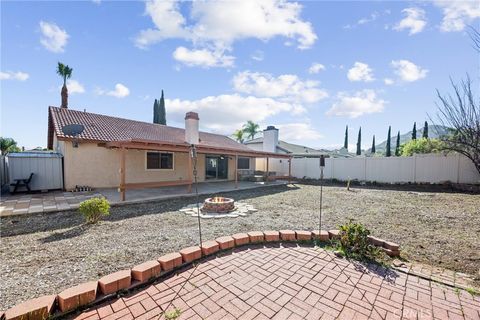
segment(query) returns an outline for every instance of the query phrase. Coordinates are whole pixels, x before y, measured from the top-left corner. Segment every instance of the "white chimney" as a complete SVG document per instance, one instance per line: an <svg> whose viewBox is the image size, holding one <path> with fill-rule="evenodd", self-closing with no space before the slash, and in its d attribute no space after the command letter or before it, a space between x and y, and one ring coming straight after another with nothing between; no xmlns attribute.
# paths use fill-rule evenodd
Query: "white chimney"
<svg viewBox="0 0 480 320"><path fill-rule="evenodd" d="M185 140L188 144L192 144L196 145L199 144L199 118L198 113L194 112L187 112L185 118Z"/></svg>
<svg viewBox="0 0 480 320"><path fill-rule="evenodd" d="M273 126L268 126L263 132L263 151L275 153L278 145L278 142L279 130L277 129Z"/></svg>

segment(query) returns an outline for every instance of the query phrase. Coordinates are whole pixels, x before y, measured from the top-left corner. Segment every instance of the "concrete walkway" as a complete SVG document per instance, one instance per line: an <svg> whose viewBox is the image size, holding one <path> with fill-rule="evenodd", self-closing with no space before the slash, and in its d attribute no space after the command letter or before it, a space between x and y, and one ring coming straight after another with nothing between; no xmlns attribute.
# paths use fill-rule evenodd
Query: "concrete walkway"
<svg viewBox="0 0 480 320"><path fill-rule="evenodd" d="M319 248L294 246L289 247L265 247L237 249L231 254L213 258L127 296L116 298L76 316L76 319L165 319L165 312L170 316L176 307L180 313L180 317L171 319L356 319L480 319L480 297L471 294L434 281L373 265L366 266L335 257L333 253Z"/></svg>
<svg viewBox="0 0 480 320"><path fill-rule="evenodd" d="M56 191L45 193L19 194L13 195L2 195L0 202L0 217L13 216L38 213L77 209L82 201L94 197L102 196L107 198L111 204L127 204L154 200L171 199L181 197L190 197L194 195L195 189L192 189L192 193L187 193L187 186L173 186L169 187L126 190L126 201L120 202L120 194L117 189L113 188L107 189L98 189L92 192L79 192L75 193L69 192ZM220 182L203 182L198 184L198 191L200 195L213 194L218 194L226 192L287 184L287 181L273 181L266 184L263 182L238 182L237 188L235 188L235 183L230 181L222 181Z"/></svg>

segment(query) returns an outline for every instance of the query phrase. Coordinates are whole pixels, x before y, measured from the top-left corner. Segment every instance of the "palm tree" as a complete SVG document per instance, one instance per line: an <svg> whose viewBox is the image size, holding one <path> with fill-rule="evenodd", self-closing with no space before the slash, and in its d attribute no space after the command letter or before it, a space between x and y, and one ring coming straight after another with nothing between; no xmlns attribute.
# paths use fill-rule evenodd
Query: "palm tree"
<svg viewBox="0 0 480 320"><path fill-rule="evenodd" d="M66 84L66 80L71 77L73 71L74 70L67 65L65 65L59 61L58 63L57 70L57 74L60 75L63 79L63 86L61 92L61 98L62 102L61 107L63 108L67 108L68 106L68 90Z"/></svg>
<svg viewBox="0 0 480 320"><path fill-rule="evenodd" d="M243 126L243 131L247 136L247 138L252 139L254 138L256 134L260 132L259 127L260 129L259 125L250 120Z"/></svg>
<svg viewBox="0 0 480 320"><path fill-rule="evenodd" d="M21 150L17 147L17 143L14 139L10 138L6 138L0 137L0 144L1 154L3 155L7 153L8 152L17 152Z"/></svg>
<svg viewBox="0 0 480 320"><path fill-rule="evenodd" d="M237 142L242 143L244 142L244 131L241 129L239 129L235 131L232 135Z"/></svg>

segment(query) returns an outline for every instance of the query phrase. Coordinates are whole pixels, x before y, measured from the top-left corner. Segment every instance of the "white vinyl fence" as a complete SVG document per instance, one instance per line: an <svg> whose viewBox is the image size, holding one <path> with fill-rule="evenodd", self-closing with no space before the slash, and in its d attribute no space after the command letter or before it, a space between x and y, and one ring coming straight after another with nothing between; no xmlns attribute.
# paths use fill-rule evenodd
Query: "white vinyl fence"
<svg viewBox="0 0 480 320"><path fill-rule="evenodd" d="M0 158L0 181L1 187L8 183L8 173L5 158L5 156L1 155Z"/></svg>
<svg viewBox="0 0 480 320"><path fill-rule="evenodd" d="M480 183L480 175L471 161L467 158L459 154L448 155L434 154L427 154L423 155L415 155L411 157L369 157L347 158L327 158L324 170L324 179L355 180L385 183L441 183L446 182L471 184ZM305 178L320 179L319 158L292 158L292 176L299 178ZM273 159L269 163L269 171L276 171L278 175L288 175L288 160L281 161Z"/></svg>

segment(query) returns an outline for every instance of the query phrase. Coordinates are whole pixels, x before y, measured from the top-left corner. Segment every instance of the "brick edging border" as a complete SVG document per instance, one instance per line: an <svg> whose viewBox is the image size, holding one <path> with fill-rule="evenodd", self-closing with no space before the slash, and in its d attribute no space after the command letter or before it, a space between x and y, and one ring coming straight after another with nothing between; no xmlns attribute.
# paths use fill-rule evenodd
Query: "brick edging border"
<svg viewBox="0 0 480 320"><path fill-rule="evenodd" d="M66 289L56 295L48 295L26 301L9 309L1 316L1 320L42 320L52 316L56 317L70 313L79 308L99 303L113 296L120 291L131 290L167 275L195 261L214 254L222 250L227 250L245 245L278 242L305 242L314 240L327 241L339 238L339 230L320 231L288 230L279 231L255 231L244 233L238 233L231 236L224 236L216 239L203 242L200 246L193 246L181 249L177 252L169 253L160 257L156 260L151 260L135 266L131 269L122 270L102 277L98 280L85 283ZM399 245L369 235L370 244L379 247L388 255L394 257L400 255Z"/></svg>

